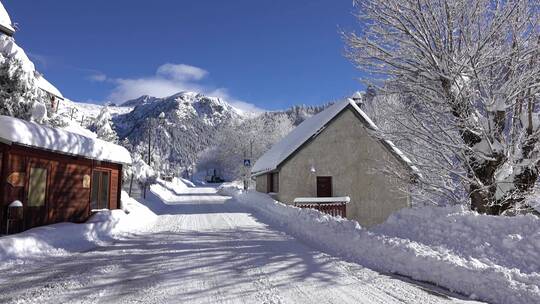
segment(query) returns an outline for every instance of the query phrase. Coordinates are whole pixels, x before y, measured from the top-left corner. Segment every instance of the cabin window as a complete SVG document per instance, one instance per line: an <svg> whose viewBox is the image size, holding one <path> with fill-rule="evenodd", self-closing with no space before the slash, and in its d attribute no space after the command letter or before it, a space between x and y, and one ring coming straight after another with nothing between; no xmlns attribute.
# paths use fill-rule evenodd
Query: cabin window
<svg viewBox="0 0 540 304"><path fill-rule="evenodd" d="M28 207L39 207L45 205L46 190L47 182L47 169L42 168L38 168L32 167L30 170L29 182L28 195Z"/></svg>
<svg viewBox="0 0 540 304"><path fill-rule="evenodd" d="M108 171L101 171L95 170L92 175L91 196L91 210L100 209L104 209L108 208L109 204L110 190L110 175Z"/></svg>
<svg viewBox="0 0 540 304"><path fill-rule="evenodd" d="M270 173L268 176L268 192L271 193L278 193L279 191L279 173L275 172L277 173Z"/></svg>

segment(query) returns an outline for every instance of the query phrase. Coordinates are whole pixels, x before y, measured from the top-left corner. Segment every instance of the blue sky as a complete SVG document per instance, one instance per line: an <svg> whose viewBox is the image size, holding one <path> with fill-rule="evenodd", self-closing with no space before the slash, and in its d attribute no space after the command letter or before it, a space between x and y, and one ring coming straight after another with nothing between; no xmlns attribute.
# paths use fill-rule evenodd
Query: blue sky
<svg viewBox="0 0 540 304"><path fill-rule="evenodd" d="M319 104L345 96L362 88L357 79L359 73L343 55L344 45L339 34L340 29L348 31L357 28L351 0L246 0L224 1L196 0L190 1L156 0L152 1L126 0L99 0L85 1L63 0L46 1L26 0L3 0L4 5L19 28L15 36L17 43L25 49L42 73L70 99L98 103L110 100L117 102L143 94L169 96L173 91L194 90L226 98L240 105L244 102L264 109L281 109L294 104Z"/></svg>

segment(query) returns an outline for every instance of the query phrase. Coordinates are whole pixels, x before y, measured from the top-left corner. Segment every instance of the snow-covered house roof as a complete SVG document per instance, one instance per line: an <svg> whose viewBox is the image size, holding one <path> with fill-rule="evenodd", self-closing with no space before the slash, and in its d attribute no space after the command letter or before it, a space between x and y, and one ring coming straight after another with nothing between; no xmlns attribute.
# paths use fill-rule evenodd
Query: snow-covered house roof
<svg viewBox="0 0 540 304"><path fill-rule="evenodd" d="M118 145L95 138L91 138L64 130L41 125L36 123L22 120L12 117L0 115L0 142L8 144L16 144L50 151L70 155L74 155L96 160L125 164L131 164L132 160L130 154L125 148Z"/></svg>
<svg viewBox="0 0 540 304"><path fill-rule="evenodd" d="M38 87L44 91L45 91L61 99L65 99L64 98L60 91L48 81L41 75L38 75L36 78Z"/></svg>
<svg viewBox="0 0 540 304"><path fill-rule="evenodd" d="M7 35L11 36L14 34L15 30L13 27L11 20L9 15L5 9L2 3L0 1L0 32L1 32Z"/></svg>
<svg viewBox="0 0 540 304"><path fill-rule="evenodd" d="M319 134L328 124L331 120L344 110L349 107L361 117L361 120L367 128L375 131L379 129L374 123L358 106L354 100L348 98L332 105L323 111L304 121L256 161L251 171L254 176L260 175L275 170L290 156L302 147L302 145ZM411 160L390 141L384 139L380 139L381 143L400 161L406 165L413 173L418 174L418 169L412 164Z"/></svg>

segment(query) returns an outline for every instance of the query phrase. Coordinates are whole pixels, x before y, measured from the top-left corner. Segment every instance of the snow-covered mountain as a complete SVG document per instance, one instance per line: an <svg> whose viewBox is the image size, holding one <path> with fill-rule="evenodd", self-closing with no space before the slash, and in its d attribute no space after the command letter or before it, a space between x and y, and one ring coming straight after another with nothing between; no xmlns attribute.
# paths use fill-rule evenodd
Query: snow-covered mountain
<svg viewBox="0 0 540 304"><path fill-rule="evenodd" d="M113 117L114 126L121 139L127 138L133 146L147 145L149 135L152 139L151 146L153 157L165 159L175 167L187 167L196 163L198 154L212 144L216 131L224 125L243 117L241 112L219 98L207 96L192 92L181 92L168 97L160 98L145 96L123 103L122 107L133 107L133 111Z"/></svg>

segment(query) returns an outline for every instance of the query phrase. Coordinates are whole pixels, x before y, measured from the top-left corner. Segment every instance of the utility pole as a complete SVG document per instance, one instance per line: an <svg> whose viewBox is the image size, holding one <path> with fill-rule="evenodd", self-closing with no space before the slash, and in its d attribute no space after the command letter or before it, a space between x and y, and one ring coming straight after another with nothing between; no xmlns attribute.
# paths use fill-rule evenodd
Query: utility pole
<svg viewBox="0 0 540 304"><path fill-rule="evenodd" d="M152 118L149 119L148 137L148 154L147 163L150 167L151 159L151 136L152 122Z"/></svg>

